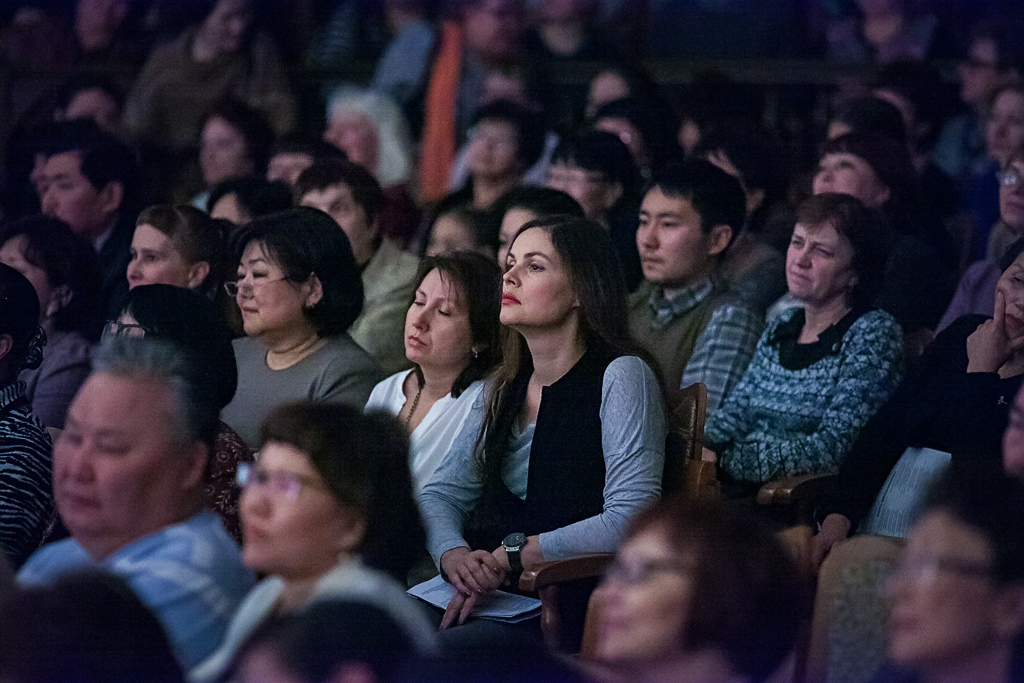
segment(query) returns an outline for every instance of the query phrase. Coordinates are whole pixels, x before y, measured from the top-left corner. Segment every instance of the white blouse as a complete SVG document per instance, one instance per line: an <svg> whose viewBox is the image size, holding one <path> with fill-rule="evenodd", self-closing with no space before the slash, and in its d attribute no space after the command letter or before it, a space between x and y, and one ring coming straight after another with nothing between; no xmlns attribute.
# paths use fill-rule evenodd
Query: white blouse
<svg viewBox="0 0 1024 683"><path fill-rule="evenodd" d="M463 391L457 399L448 394L434 403L422 421L411 433L410 468L416 495L430 479L450 449L455 438L467 424L467 420L474 420L477 424L468 426L478 430L481 415L471 409L483 390L484 382L480 380L473 383ZM377 409L398 415L407 401L402 388L412 369L394 374L376 385L372 391L366 405L366 410Z"/></svg>

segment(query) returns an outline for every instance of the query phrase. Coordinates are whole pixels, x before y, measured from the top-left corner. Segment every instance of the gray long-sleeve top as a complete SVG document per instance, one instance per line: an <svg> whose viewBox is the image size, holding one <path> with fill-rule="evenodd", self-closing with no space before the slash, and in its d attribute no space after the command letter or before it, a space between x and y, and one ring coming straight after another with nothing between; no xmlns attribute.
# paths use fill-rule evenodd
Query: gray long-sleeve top
<svg viewBox="0 0 1024 683"><path fill-rule="evenodd" d="M614 551L622 537L627 522L632 515L660 497L666 432L664 407L657 379L645 362L635 356L622 356L608 364L603 378L600 414L605 467L604 508L600 514L539 535L540 547L545 560L561 559L587 553ZM465 521L482 495L483 481L475 463L474 448L485 408L485 390L445 459L419 495L419 504L427 530L427 547L438 566L442 553L456 547L469 547L462 534ZM522 433L515 434L511 452L503 463L502 479L512 493L525 500L534 424L530 424Z"/></svg>

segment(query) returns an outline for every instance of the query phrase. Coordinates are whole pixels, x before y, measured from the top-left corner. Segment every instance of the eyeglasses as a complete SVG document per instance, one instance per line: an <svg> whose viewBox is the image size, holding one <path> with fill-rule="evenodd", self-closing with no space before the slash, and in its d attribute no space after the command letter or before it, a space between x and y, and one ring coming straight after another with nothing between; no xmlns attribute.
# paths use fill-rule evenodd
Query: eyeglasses
<svg viewBox="0 0 1024 683"><path fill-rule="evenodd" d="M122 336L134 338L141 338L146 335L146 331L144 327L136 323L128 323L117 320L109 320L104 326L101 336L102 340L107 338Z"/></svg>
<svg viewBox="0 0 1024 683"><path fill-rule="evenodd" d="M253 280L247 283L244 278L240 278L233 282L226 282L223 286L228 295L235 298L240 290L247 286L252 290L267 284L287 280L287 277L280 277L278 278Z"/></svg>
<svg viewBox="0 0 1024 683"><path fill-rule="evenodd" d="M608 568L605 573L605 580L617 580L626 585L633 586L645 583L657 574L669 573L673 574L688 575L692 573L693 568L685 563L673 560L653 560L633 565L629 565L619 560L615 560Z"/></svg>
<svg viewBox="0 0 1024 683"><path fill-rule="evenodd" d="M1002 186L1009 187L1013 187L1018 186L1021 182L1022 178L1020 173L1013 168L1000 172L999 176L999 180Z"/></svg>
<svg viewBox="0 0 1024 683"><path fill-rule="evenodd" d="M948 574L979 578L989 578L992 574L992 566L987 563L980 563L958 558L931 556L929 557L905 557L897 566L893 574L893 579L900 578L922 583L934 582L943 573Z"/></svg>
<svg viewBox="0 0 1024 683"><path fill-rule="evenodd" d="M310 477L287 471L269 471L258 468L254 463L239 463L236 472L236 483L242 490L247 490L255 486L266 487L271 494L282 497L293 502L297 500L304 486L322 489L326 488L322 483Z"/></svg>

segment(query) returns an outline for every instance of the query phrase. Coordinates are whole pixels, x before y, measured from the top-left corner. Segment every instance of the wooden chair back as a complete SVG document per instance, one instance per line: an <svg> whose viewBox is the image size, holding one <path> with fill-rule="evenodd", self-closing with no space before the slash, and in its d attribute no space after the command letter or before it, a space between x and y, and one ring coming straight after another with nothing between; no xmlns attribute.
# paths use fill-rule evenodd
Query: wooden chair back
<svg viewBox="0 0 1024 683"><path fill-rule="evenodd" d="M680 494L693 499L708 500L717 500L720 494L715 465L701 460L705 424L707 413L707 387L702 383L696 383L669 394L669 418L663 479L663 496Z"/></svg>

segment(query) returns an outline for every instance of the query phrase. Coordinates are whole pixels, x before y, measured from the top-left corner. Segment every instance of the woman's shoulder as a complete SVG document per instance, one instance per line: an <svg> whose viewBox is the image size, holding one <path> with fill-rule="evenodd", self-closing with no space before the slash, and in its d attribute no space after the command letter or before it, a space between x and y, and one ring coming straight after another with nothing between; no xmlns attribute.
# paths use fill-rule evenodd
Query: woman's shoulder
<svg viewBox="0 0 1024 683"><path fill-rule="evenodd" d="M345 333L326 338L324 346L310 357L318 356L326 362L335 363L342 362L351 367L380 368L373 356L355 341L346 331Z"/></svg>
<svg viewBox="0 0 1024 683"><path fill-rule="evenodd" d="M646 361L640 357L635 355L622 355L613 359L608 365L605 370L605 378L606 382L610 378L631 378L635 379L644 378L654 378L655 376L652 369Z"/></svg>
<svg viewBox="0 0 1024 683"><path fill-rule="evenodd" d="M640 357L633 355L622 355L612 360L605 369L603 380L603 393L606 398L641 394L654 392L660 394L660 384L650 365Z"/></svg>
<svg viewBox="0 0 1024 683"><path fill-rule="evenodd" d="M852 324L847 334L890 334L894 333L902 337L902 329L894 317L889 313L880 309L874 309L866 312L859 316L856 321Z"/></svg>
<svg viewBox="0 0 1024 683"><path fill-rule="evenodd" d="M400 397L404 399L403 384L413 369L398 372L381 381L374 386L366 405L366 409L382 409L393 410L393 404Z"/></svg>

